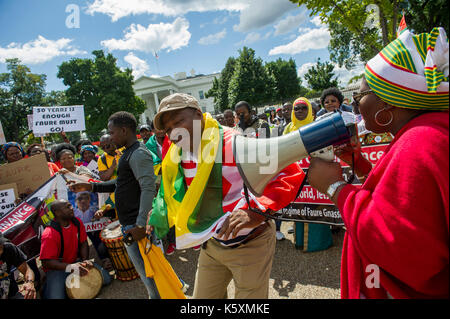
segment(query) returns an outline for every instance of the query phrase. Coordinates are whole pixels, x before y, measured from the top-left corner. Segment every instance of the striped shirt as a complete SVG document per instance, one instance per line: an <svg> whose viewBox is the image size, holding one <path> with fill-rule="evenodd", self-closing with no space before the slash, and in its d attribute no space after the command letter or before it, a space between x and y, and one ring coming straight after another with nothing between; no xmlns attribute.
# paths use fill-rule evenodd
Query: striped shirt
<svg viewBox="0 0 450 319"><path fill-rule="evenodd" d="M232 155L232 136L238 133L234 130L229 128L223 127L224 135L224 139L222 157L222 195L223 193L222 205L224 214L228 214L239 209L247 209L248 207L245 197L243 186L244 184ZM197 163L198 161L192 153L183 152L181 163L187 186L189 187L197 172ZM238 244L245 240L259 225L254 228L245 228L239 231L236 237L227 239L214 237L217 240L224 246L229 246ZM249 193L249 197L251 205L265 211L265 207L261 205L251 193ZM216 235L220 230L221 224L220 223L215 231Z"/></svg>

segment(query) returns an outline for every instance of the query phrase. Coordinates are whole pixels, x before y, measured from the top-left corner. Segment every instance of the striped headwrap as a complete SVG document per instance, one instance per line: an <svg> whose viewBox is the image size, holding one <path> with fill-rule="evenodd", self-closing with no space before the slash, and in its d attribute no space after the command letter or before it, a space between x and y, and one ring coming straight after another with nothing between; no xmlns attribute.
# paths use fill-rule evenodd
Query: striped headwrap
<svg viewBox="0 0 450 319"><path fill-rule="evenodd" d="M5 158L6 160L6 155L7 151L10 147L14 147L18 148L22 155L22 157L25 157L26 154L24 150L20 144L16 142L8 142L2 146L1 151L3 155Z"/></svg>
<svg viewBox="0 0 450 319"><path fill-rule="evenodd" d="M414 109L433 110L449 110L449 46L447 37L443 28L435 28L429 33L415 35L406 29L399 37L388 45L376 56L367 63L365 69L365 77L369 86L383 101L397 107Z"/></svg>

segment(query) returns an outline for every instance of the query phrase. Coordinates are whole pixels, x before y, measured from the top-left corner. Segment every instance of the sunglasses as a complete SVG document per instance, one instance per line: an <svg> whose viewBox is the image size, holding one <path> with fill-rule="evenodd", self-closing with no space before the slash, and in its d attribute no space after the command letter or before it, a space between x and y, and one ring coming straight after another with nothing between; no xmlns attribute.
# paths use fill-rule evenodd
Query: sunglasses
<svg viewBox="0 0 450 319"><path fill-rule="evenodd" d="M375 93L370 89L362 92L353 92L353 99L355 104L358 105L359 105L361 99L365 96L371 93Z"/></svg>
<svg viewBox="0 0 450 319"><path fill-rule="evenodd" d="M308 110L308 106L304 105L298 105L294 107L294 111L306 111Z"/></svg>

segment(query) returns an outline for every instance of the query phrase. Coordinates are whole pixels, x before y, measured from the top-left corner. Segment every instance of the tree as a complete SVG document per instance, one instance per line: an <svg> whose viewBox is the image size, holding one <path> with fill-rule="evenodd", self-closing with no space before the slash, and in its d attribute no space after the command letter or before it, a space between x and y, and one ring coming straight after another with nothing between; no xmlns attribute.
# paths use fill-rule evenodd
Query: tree
<svg viewBox="0 0 450 319"><path fill-rule="evenodd" d="M270 76L272 77L275 84L275 90L273 100L281 103L287 100L287 99L291 99L300 95L304 95L307 91L300 84L300 80L297 75L297 69L295 61L292 58L287 61L280 58L275 61L266 63L265 66Z"/></svg>
<svg viewBox="0 0 450 319"><path fill-rule="evenodd" d="M219 110L223 111L226 109L231 107L228 101L228 89L230 80L234 72L236 59L233 57L229 57L223 70L222 70L220 79L215 78L213 81L213 87L206 93L206 97L214 97L214 102Z"/></svg>
<svg viewBox="0 0 450 319"><path fill-rule="evenodd" d="M45 92L45 88L46 75L42 74L33 74L27 66L20 64L20 59L6 59L8 73L0 73L0 120L2 124L5 135L7 141L18 141L20 144L28 131L27 114L32 114L32 107L40 104Z"/></svg>
<svg viewBox="0 0 450 319"><path fill-rule="evenodd" d="M86 121L86 132L89 138L93 139L97 139L101 131L107 127L107 121L110 115L118 111L124 110L134 114L137 118L146 108L144 101L135 95L133 88L133 77L129 68L122 71L116 64L117 59L111 54L105 55L102 50L98 50L91 52L95 57L93 60L89 59L72 59L60 65L57 77L63 79L63 84L70 87L65 92L68 105L84 105Z"/></svg>
<svg viewBox="0 0 450 319"><path fill-rule="evenodd" d="M334 65L327 61L323 64L318 58L317 64L309 69L304 76L305 79L312 90L320 92L328 88L333 87L338 87L338 80L333 78L335 75L333 71L334 69Z"/></svg>
<svg viewBox="0 0 450 319"><path fill-rule="evenodd" d="M353 68L359 61L366 62L374 56L384 47L396 38L396 33L403 11L409 28L417 33L428 32L435 26L443 26L448 33L449 24L448 9L448 0L290 0L291 2L306 6L311 11L310 16L319 15L322 22L328 26L331 37L329 46L330 60L336 63L340 66L344 65L347 69Z"/></svg>
<svg viewBox="0 0 450 319"><path fill-rule="evenodd" d="M255 58L255 50L245 47L238 52L240 54L235 63L235 69L229 83L228 96L228 103L232 108L239 101L244 100L253 106L257 106L273 99L275 88L275 84L265 69L261 58Z"/></svg>
<svg viewBox="0 0 450 319"><path fill-rule="evenodd" d="M449 33L449 5L448 0L411 0L402 2L402 8L405 13L405 18L408 28L417 34L426 32L430 32L433 27L443 27L448 35Z"/></svg>

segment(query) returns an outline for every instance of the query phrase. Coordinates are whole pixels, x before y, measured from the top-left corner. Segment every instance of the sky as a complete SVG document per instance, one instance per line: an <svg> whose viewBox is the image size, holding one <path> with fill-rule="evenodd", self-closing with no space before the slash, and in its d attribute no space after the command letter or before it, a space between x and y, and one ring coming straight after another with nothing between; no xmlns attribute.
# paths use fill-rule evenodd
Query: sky
<svg viewBox="0 0 450 319"><path fill-rule="evenodd" d="M328 45L330 38L329 30L317 17L311 16L308 10L286 0L59 0L0 0L0 73L7 72L5 58L18 58L36 74L47 74L46 91L66 89L61 79L57 79L58 65L73 58L93 58L92 51L101 49L114 55L120 68L131 68L136 81L141 76L173 76L178 72L209 74L220 72L230 56L237 57L243 45L255 50L256 56L267 62L281 58L286 60L293 58L297 66L298 75L302 77L310 67L316 63L319 57L322 61L329 61ZM362 73L362 68L350 71L335 66L335 72L342 86L346 86L349 78Z"/></svg>

